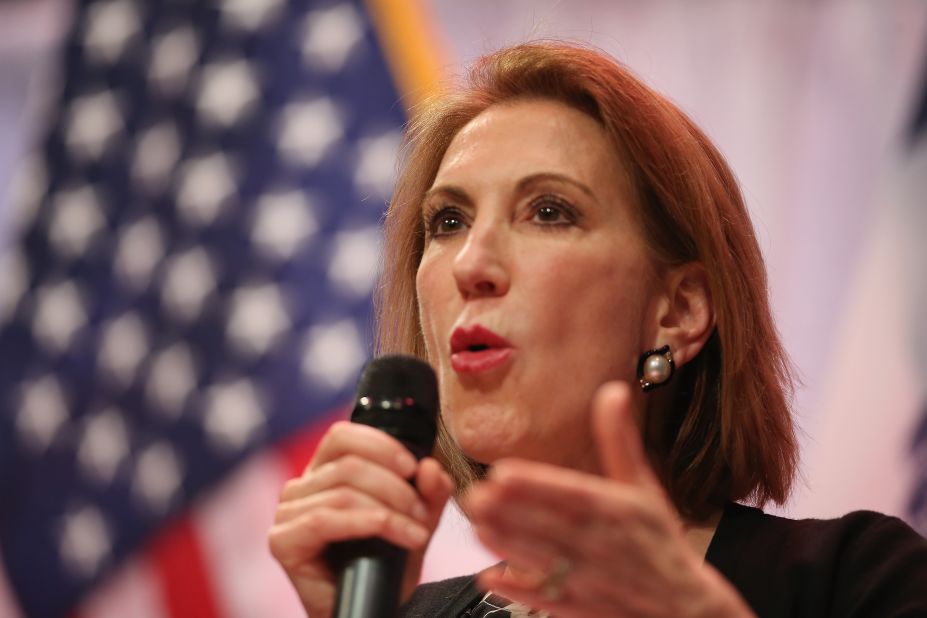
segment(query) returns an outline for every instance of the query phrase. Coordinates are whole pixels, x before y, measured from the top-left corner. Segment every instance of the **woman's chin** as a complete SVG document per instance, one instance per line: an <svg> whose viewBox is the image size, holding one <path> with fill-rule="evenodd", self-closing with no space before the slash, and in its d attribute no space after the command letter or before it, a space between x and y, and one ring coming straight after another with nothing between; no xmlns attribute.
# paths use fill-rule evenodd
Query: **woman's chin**
<svg viewBox="0 0 927 618"><path fill-rule="evenodd" d="M491 464L495 461L505 457L517 455L521 449L519 447L518 432L514 431L503 423L483 422L468 417L467 421L455 423L450 426L450 432L459 449L471 459L484 464Z"/></svg>
<svg viewBox="0 0 927 618"><path fill-rule="evenodd" d="M507 444L501 444L494 440L492 436L473 434L471 439L469 432L462 432L459 438L455 438L459 448L468 458L482 464L489 465L502 458L513 455L513 449Z"/></svg>

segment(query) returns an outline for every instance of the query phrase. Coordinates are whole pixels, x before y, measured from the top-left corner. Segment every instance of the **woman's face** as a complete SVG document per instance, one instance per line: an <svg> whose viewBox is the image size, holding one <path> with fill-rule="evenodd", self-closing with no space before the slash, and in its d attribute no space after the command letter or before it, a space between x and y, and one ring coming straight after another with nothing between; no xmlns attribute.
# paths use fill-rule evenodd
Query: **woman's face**
<svg viewBox="0 0 927 618"><path fill-rule="evenodd" d="M589 422L589 405L597 387L611 379L634 380L638 355L655 345L654 308L659 297L657 279L632 215L627 175L598 123L583 113L558 102L532 99L493 106L466 125L451 142L422 206L427 241L416 279L421 322L429 358L438 373L443 418L462 451L479 462L490 463L501 457L516 456L589 470L597 469Z"/></svg>

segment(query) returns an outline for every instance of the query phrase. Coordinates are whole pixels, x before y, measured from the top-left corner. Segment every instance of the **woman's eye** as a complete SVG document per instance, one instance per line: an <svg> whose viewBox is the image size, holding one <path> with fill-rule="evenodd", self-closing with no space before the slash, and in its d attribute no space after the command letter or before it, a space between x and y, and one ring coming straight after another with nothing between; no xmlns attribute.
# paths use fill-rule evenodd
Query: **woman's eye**
<svg viewBox="0 0 927 618"><path fill-rule="evenodd" d="M451 233L461 228L462 227L462 223L457 215L449 215L439 218L441 219L437 222L436 231L439 233Z"/></svg>
<svg viewBox="0 0 927 618"><path fill-rule="evenodd" d="M454 209L449 209L445 208L431 216L428 227L428 232L431 237L447 236L455 233L464 227L464 222L461 214Z"/></svg>
<svg viewBox="0 0 927 618"><path fill-rule="evenodd" d="M535 215L538 220L546 222L557 222L562 218L563 214L558 208L550 206L543 206L538 208Z"/></svg>
<svg viewBox="0 0 927 618"><path fill-rule="evenodd" d="M576 222L576 215L574 210L570 205L563 201L552 197L545 197L536 201L532 205L533 212L532 219L537 222L545 224L571 224Z"/></svg>

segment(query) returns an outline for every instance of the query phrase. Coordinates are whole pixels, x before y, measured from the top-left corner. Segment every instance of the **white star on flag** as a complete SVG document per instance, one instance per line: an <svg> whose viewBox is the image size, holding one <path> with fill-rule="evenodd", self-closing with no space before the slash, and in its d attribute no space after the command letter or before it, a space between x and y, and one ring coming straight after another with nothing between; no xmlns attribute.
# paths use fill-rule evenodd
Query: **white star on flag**
<svg viewBox="0 0 927 618"><path fill-rule="evenodd" d="M207 121L226 127L239 122L254 109L259 94L258 79L250 63L242 58L212 63L204 67L197 100L197 110Z"/></svg>
<svg viewBox="0 0 927 618"><path fill-rule="evenodd" d="M381 201L387 201L392 193L395 180L397 157L401 141L401 134L397 131L389 131L378 136L363 138L358 141L358 159L355 169L354 182L360 198L364 199L372 195L376 197Z"/></svg>
<svg viewBox="0 0 927 618"><path fill-rule="evenodd" d="M109 408L85 419L83 430L77 450L77 461L86 478L100 486L109 485L113 480L119 467L129 454L129 438L123 414L119 409Z"/></svg>
<svg viewBox="0 0 927 618"><path fill-rule="evenodd" d="M179 162L181 151L180 136L175 123L170 121L164 121L147 129L140 137L137 142L132 172L133 178L140 186L151 193L155 193L164 191L172 172Z"/></svg>
<svg viewBox="0 0 927 618"><path fill-rule="evenodd" d="M158 221L152 216L147 216L124 227L120 230L115 258L115 269L118 276L125 282L138 291L149 284L155 268L164 257L164 243Z"/></svg>
<svg viewBox="0 0 927 618"><path fill-rule="evenodd" d="M232 296L228 326L228 335L235 348L249 356L264 355L282 334L292 327L279 287L271 282L263 284L239 287Z"/></svg>
<svg viewBox="0 0 927 618"><path fill-rule="evenodd" d="M153 49L148 69L148 78L154 89L163 96L170 97L176 97L183 92L190 80L200 52L198 38L193 29L188 26L179 26L171 31L161 34L152 45Z"/></svg>
<svg viewBox="0 0 927 618"><path fill-rule="evenodd" d="M86 29L84 37L84 47L89 57L94 61L107 64L115 62L125 50L128 43L139 32L140 26L137 5L129 0L108 0L101 2L96 2L90 6L86 20Z"/></svg>
<svg viewBox="0 0 927 618"><path fill-rule="evenodd" d="M86 184L58 192L54 197L53 210L49 226L49 237L53 246L61 255L73 258L86 253L95 236L101 231L105 224L105 220L101 210L98 191L91 185Z"/></svg>
<svg viewBox="0 0 927 618"><path fill-rule="evenodd" d="M45 376L22 387L20 408L17 413L16 422L17 431L23 441L34 453L41 455L46 451L61 429L69 419L69 413L58 380L52 376Z"/></svg>
<svg viewBox="0 0 927 618"><path fill-rule="evenodd" d="M198 371L188 347L182 343L176 343L155 355L147 380L145 390L146 398L164 418L173 419L180 414L186 401L196 386Z"/></svg>
<svg viewBox="0 0 927 618"><path fill-rule="evenodd" d="M249 31L255 31L267 26L269 22L280 14L283 7L283 0L223 0L220 5L224 22L241 29Z"/></svg>
<svg viewBox="0 0 927 618"><path fill-rule="evenodd" d="M213 386L206 395L203 425L211 445L219 452L237 452L257 438L263 430L265 423L262 404L251 380L241 379L235 382Z"/></svg>
<svg viewBox="0 0 927 618"><path fill-rule="evenodd" d="M366 357L363 340L353 320L342 320L334 323L318 325L310 328L305 341L302 364L303 373L314 386L333 390L342 388L355 378Z"/></svg>
<svg viewBox="0 0 927 618"><path fill-rule="evenodd" d="M292 259L297 250L311 239L317 232L319 227L314 214L314 205L304 191L293 190L284 192L269 193L262 197L258 203L254 222L252 226L252 242L265 254L279 260L287 260Z"/></svg>
<svg viewBox="0 0 927 618"><path fill-rule="evenodd" d="M333 240L328 272L330 280L342 291L351 296L361 296L370 294L377 277L380 258L380 230L376 227L368 227L356 230L340 231Z"/></svg>
<svg viewBox="0 0 927 618"><path fill-rule="evenodd" d="M95 574L111 551L111 544L109 528L99 510L93 506L85 506L65 516L62 528L60 547L61 559L75 577L88 578Z"/></svg>
<svg viewBox="0 0 927 618"><path fill-rule="evenodd" d="M131 486L133 495L143 508L154 514L163 514L172 506L179 497L183 473L183 466L175 449L168 442L160 441L144 449L138 458Z"/></svg>
<svg viewBox="0 0 927 618"><path fill-rule="evenodd" d="M67 144L76 157L92 160L101 158L113 140L124 128L121 109L114 93L108 89L92 94L87 94L73 102L70 109L66 137Z"/></svg>
<svg viewBox="0 0 927 618"><path fill-rule="evenodd" d="M86 323L86 312L77 287L71 280L65 280L55 283L48 283L36 291L36 307L33 322L33 332L51 352L62 353L68 349L75 334Z"/></svg>
<svg viewBox="0 0 927 618"><path fill-rule="evenodd" d="M212 262L203 248L194 248L172 258L166 268L165 279L162 288L162 302L174 319L185 323L193 320L201 313L206 299L210 296L215 287L216 279Z"/></svg>
<svg viewBox="0 0 927 618"><path fill-rule="evenodd" d="M141 362L147 354L149 345L145 331L144 323L139 314L135 312L128 312L107 324L104 329L100 349L100 363L103 369L121 385L126 386L131 383Z"/></svg>
<svg viewBox="0 0 927 618"><path fill-rule="evenodd" d="M181 178L177 194L177 204L185 221L192 225L207 225L213 222L225 206L227 200L234 195L236 188L235 177L227 156L219 152L198 157L187 162L181 171Z"/></svg>
<svg viewBox="0 0 927 618"><path fill-rule="evenodd" d="M281 113L280 126L278 132L278 146L284 158L294 164L310 167L318 164L333 145L342 139L344 131L341 114L329 98L319 98L299 103L288 104Z"/></svg>
<svg viewBox="0 0 927 618"><path fill-rule="evenodd" d="M307 15L304 28L303 53L308 64L315 69L334 72L342 68L359 42L365 37L364 24L354 7L347 3L341 3L330 8L313 11Z"/></svg>

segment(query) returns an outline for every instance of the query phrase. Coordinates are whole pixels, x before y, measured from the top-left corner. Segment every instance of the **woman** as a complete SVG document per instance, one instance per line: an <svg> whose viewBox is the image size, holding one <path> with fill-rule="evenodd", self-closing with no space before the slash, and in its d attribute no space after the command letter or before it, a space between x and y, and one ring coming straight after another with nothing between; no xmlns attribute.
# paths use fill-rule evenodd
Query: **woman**
<svg viewBox="0 0 927 618"><path fill-rule="evenodd" d="M594 51L555 43L515 46L478 61L467 86L432 103L418 114L408 130L408 154L387 216L385 269L380 304L380 351L410 353L427 359L438 374L442 406L438 459L413 460L398 442L371 428L343 423L332 426L303 476L286 484L270 539L273 553L287 571L310 617L331 615L335 583L322 555L328 543L377 535L412 551L402 595L409 616L480 616L506 605L514 616L533 611L559 616L880 616L927 613L927 543L898 519L858 512L834 521L788 521L736 503L785 502L795 473L797 447L789 411L790 369L772 323L761 256L737 184L720 154L683 113L612 60ZM506 562L479 574L415 588L425 548L447 499L455 492L482 541Z"/></svg>

